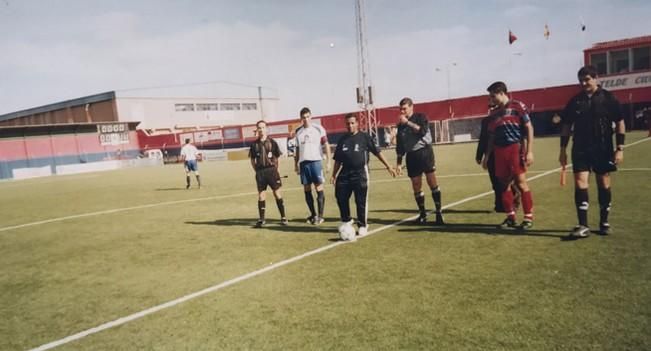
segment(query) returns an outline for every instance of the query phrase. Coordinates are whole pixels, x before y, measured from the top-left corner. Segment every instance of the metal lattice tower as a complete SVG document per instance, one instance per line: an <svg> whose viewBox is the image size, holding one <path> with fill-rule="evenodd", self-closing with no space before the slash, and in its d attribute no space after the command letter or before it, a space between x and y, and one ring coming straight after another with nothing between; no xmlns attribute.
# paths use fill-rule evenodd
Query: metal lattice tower
<svg viewBox="0 0 651 351"><path fill-rule="evenodd" d="M365 34L366 28L366 20L364 12L364 0L355 0L356 24L357 57L358 71L358 78L357 99L360 109L360 128L367 131L376 144L379 145L377 125L376 111L373 104L372 88L370 74L369 56L368 51L368 46Z"/></svg>

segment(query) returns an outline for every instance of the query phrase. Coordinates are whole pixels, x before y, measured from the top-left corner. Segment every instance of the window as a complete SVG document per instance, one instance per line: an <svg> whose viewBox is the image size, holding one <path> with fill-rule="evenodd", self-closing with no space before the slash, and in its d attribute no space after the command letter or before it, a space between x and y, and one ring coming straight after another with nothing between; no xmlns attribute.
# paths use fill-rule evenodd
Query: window
<svg viewBox="0 0 651 351"><path fill-rule="evenodd" d="M196 104L196 110L199 111L216 111L220 108L218 108L218 104L214 103L203 103L199 104L200 103Z"/></svg>
<svg viewBox="0 0 651 351"><path fill-rule="evenodd" d="M194 111L194 104L187 104L183 103L185 104L175 104L175 110L178 111Z"/></svg>
<svg viewBox="0 0 651 351"><path fill-rule="evenodd" d="M611 74L625 73L629 71L629 53L628 49L624 49L626 50L614 51L610 52L610 64Z"/></svg>
<svg viewBox="0 0 651 351"><path fill-rule="evenodd" d="M229 111L240 110L241 108L239 103L224 103L220 104L220 109L223 110Z"/></svg>
<svg viewBox="0 0 651 351"><path fill-rule="evenodd" d="M590 64L596 68L599 75L603 75L607 74L607 58L606 53L597 53L599 54L594 54L590 55Z"/></svg>
<svg viewBox="0 0 651 351"><path fill-rule="evenodd" d="M257 110L257 104L255 103L242 103L242 110Z"/></svg>
<svg viewBox="0 0 651 351"><path fill-rule="evenodd" d="M646 70L651 69L651 47L643 47L639 48L633 48L633 70Z"/></svg>

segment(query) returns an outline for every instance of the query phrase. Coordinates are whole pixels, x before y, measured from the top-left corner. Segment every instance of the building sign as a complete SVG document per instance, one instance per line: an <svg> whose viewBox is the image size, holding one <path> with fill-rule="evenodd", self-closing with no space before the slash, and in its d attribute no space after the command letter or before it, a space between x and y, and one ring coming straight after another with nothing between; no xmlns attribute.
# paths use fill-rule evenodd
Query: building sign
<svg viewBox="0 0 651 351"><path fill-rule="evenodd" d="M195 132L194 134L194 138L195 142L208 142L212 141L221 140L222 138L222 131L220 130L210 130L212 131L207 131Z"/></svg>
<svg viewBox="0 0 651 351"><path fill-rule="evenodd" d="M240 128L227 128L223 130L224 139L240 139Z"/></svg>
<svg viewBox="0 0 651 351"><path fill-rule="evenodd" d="M647 71L647 72L636 73L630 74L611 76L604 77L598 79L602 87L603 88L612 91L624 89L642 88L647 87L651 87L651 72Z"/></svg>
<svg viewBox="0 0 651 351"><path fill-rule="evenodd" d="M112 123L110 124L105 124L97 125L98 132L99 136L100 144L104 146L109 145L129 144L129 131L127 123Z"/></svg>
<svg viewBox="0 0 651 351"><path fill-rule="evenodd" d="M288 125L284 124L282 125L278 125L268 126L267 128L267 132L269 135L286 134L289 132L288 127Z"/></svg>

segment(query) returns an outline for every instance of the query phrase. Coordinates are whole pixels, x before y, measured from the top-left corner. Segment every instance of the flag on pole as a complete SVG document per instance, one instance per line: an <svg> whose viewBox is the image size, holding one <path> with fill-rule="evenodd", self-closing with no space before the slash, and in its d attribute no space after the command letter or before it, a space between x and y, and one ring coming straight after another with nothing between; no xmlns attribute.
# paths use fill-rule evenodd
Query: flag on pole
<svg viewBox="0 0 651 351"><path fill-rule="evenodd" d="M513 34L511 30L509 30L509 39L508 37L509 43L510 45L517 40L517 37Z"/></svg>
<svg viewBox="0 0 651 351"><path fill-rule="evenodd" d="M545 24L544 31L544 36L546 40L548 40L550 35L550 31L548 26L549 25Z"/></svg>

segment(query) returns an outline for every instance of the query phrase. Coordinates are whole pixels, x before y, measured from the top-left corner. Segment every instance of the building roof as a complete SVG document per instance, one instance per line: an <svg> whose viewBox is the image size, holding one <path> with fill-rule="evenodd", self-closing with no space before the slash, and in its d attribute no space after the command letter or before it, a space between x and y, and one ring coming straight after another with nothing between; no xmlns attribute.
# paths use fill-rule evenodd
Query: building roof
<svg viewBox="0 0 651 351"><path fill-rule="evenodd" d="M35 125L7 126L0 126L0 138L46 135L81 133L97 133L98 129L97 128L98 125L119 124L127 124L130 131L133 131L140 122L138 121L132 121L128 122L104 122L82 123L57 124Z"/></svg>
<svg viewBox="0 0 651 351"><path fill-rule="evenodd" d="M28 109L9 113L8 114L0 115L0 121L4 121L31 115L42 113L78 106L105 101L109 101L115 99L115 92L113 91L102 93L64 101Z"/></svg>
<svg viewBox="0 0 651 351"><path fill-rule="evenodd" d="M592 51L612 49L616 48L637 46L645 44L651 44L651 35L647 35L649 36L644 36L617 40L604 42L595 43L591 48L584 50L587 51Z"/></svg>

